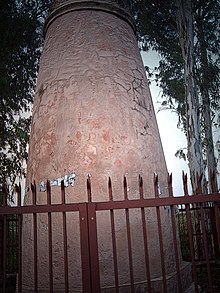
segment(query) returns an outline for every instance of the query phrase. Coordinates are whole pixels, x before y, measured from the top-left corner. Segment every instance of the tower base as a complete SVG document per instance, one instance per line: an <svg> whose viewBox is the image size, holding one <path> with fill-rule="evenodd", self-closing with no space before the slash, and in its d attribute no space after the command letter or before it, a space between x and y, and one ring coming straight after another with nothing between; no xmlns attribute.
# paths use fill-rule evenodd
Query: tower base
<svg viewBox="0 0 220 293"><path fill-rule="evenodd" d="M177 274L175 273L166 276L167 292L172 293L194 293L193 285L192 282L191 263L187 262L183 262L180 271L182 283L182 292L178 292L178 285ZM163 281L162 276L151 280L152 293L159 293L163 292ZM139 282L134 284L135 292L138 293L147 293L148 291L147 286L147 282ZM119 285L119 293L126 293L130 292L130 284ZM102 293L115 293L115 287L105 287L100 289ZM70 288L68 292L75 293L83 292L82 288ZM23 288L21 293L33 293L34 289L27 288ZM47 288L39 288L38 291L40 293L48 293L51 291ZM63 289L54 289L53 293L63 293L66 291Z"/></svg>
<svg viewBox="0 0 220 293"><path fill-rule="evenodd" d="M187 262L183 262L180 269L180 273L182 282L182 289L183 291L178 293L188 293L188 290L192 283L191 263ZM166 276L167 290L167 292L172 293L177 293L178 291L178 283L177 276L176 272ZM160 293L164 291L163 288L163 281L162 277L157 278L151 279L151 284L152 292L155 293ZM135 283L134 288L135 288L135 292L140 293L148 293L147 282L138 282L140 283ZM123 285L119 287L119 292L122 293L126 293L130 292L130 284L126 284L128 285ZM104 293L115 293L115 288L101 288L101 292ZM192 293L195 291L190 291L190 293Z"/></svg>

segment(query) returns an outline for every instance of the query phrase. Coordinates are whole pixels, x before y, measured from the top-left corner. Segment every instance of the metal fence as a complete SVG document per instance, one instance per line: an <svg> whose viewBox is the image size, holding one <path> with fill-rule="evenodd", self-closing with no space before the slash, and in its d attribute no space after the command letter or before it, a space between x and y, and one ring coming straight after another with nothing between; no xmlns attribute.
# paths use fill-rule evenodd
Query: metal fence
<svg viewBox="0 0 220 293"><path fill-rule="evenodd" d="M113 196L111 179L109 177L108 186L109 200L104 202L92 202L91 179L87 179L88 202L82 203L66 203L64 182L61 183L61 204L51 204L51 187L47 181L47 204L41 205L36 204L37 193L35 183L32 188L33 205L21 206L21 190L17 187L18 205L11 207L7 206L6 195L3 191L3 202L0 210L0 292L14 292L16 283L17 292L23 292L22 275L23 271L22 264L22 217L27 214L31 215L33 220L33 291L39 292L38 239L39 235L37 217L43 213L47 215L48 263L48 292L55 292L54 283L52 213L60 213L62 232L63 260L64 292L73 292L70 286L71 276L69 263L68 228L67 215L71 212L78 212L79 219L82 279L82 292L107 292L102 289L102 283L100 273L100 265L99 244L97 229L99 219L98 214L104 210L109 214L111 235L112 258L114 281L114 288L112 292L156 292L154 288L155 284L151 274L151 268L149 244L151 240L148 236L149 223L146 218L146 209L155 209L157 227L159 252L157 261L161 264L161 286L158 292L185 292L185 286L180 266L181 259L191 263L194 292L220 292L220 284L219 280L220 270L220 194L215 190L210 194L201 194L201 177L198 181L198 194L189 196L187 188L187 176L183 174L184 196L173 197L172 188L172 175L168 175L168 191L169 197L160 197L158 189L158 177L154 176L154 188L155 198L145 198L142 178L139 176L139 199L129 200L127 190L127 181L124 177L122 200L114 200ZM146 274L146 283L142 289L137 289L134 274L134 262L131 235L130 217L132 209L138 209L140 213L140 229L143 236L144 248L144 270ZM119 260L115 219L117 210L123 210L125 217L126 237L127 241L126 245L128 258L129 274L129 284L123 291L120 283ZM166 260L164 256L164 235L162 231L161 209L169 209L169 215L171 223L174 260L176 275L176 289L171 289L166 270ZM179 240L180 238L181 254L179 248Z"/></svg>

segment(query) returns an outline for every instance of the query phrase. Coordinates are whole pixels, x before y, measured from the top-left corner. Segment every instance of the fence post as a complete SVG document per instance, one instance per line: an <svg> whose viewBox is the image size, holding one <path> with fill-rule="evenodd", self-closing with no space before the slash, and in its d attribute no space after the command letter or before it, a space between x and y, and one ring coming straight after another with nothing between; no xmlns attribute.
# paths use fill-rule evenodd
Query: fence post
<svg viewBox="0 0 220 293"><path fill-rule="evenodd" d="M7 260L7 215L5 214L3 214L3 292L6 292L6 276L7 264L6 266ZM3 187L2 192L2 197L3 195L2 202L2 207L6 207L7 205L7 191L6 187Z"/></svg>
<svg viewBox="0 0 220 293"><path fill-rule="evenodd" d="M188 233L190 250L191 259L192 263L192 267L193 279L195 287L195 293L199 293L198 283L196 270L195 255L194 245L193 238L193 231L191 218L190 209L190 204L185 204L186 214L187 225L188 229ZM186 173L185 175L183 171L182 176L183 183L184 189L184 197L188 197L189 196L188 189L188 185L187 187L188 182Z"/></svg>
<svg viewBox="0 0 220 293"><path fill-rule="evenodd" d="M91 266L90 262L89 243L88 224L88 220L87 203L85 203L79 206L79 211L80 231L80 238L81 254L82 274L83 292L86 293L92 293L91 288Z"/></svg>
<svg viewBox="0 0 220 293"><path fill-rule="evenodd" d="M99 293L100 291L100 278L99 267L98 248L97 229L96 214L96 210L95 205L92 201L91 182L90 176L88 176L87 181L87 193L88 197L87 210L88 230L89 246L90 268L91 278L91 292L95 293Z"/></svg>
<svg viewBox="0 0 220 293"><path fill-rule="evenodd" d="M116 293L119 293L119 285L118 268L117 252L116 241L115 225L114 210L112 209L110 209L111 228L112 238L113 257L114 266L115 282L115 287ZM109 201L113 202L113 198L112 187L111 178L109 177L108 183Z"/></svg>
<svg viewBox="0 0 220 293"><path fill-rule="evenodd" d="M220 260L220 218L218 208L218 203L216 202L214 202L214 207L212 206L210 211L210 215L211 225L213 233L213 238L215 255L216 259ZM216 176L215 172L212 172L209 177L211 178L211 183L210 181L211 188L211 192L213 193L217 193L218 191Z"/></svg>
<svg viewBox="0 0 220 293"><path fill-rule="evenodd" d="M160 211L160 207L158 206L156 206L157 223L159 240L160 252L161 264L163 283L163 287L164 293L168 292L167 291L167 284L166 275L165 264L164 253L164 249L162 233L162 228ZM155 198L159 198L158 183L158 175L154 174L154 188Z"/></svg>
<svg viewBox="0 0 220 293"><path fill-rule="evenodd" d="M171 212L172 229L173 237L173 241L175 258L176 266L178 286L179 292L182 292L182 282L180 274L180 262L178 248L177 237L177 233L176 228L177 230L175 215L174 206L172 205L170 206ZM168 173L168 189L169 197L173 197L172 177L172 172L170 175Z"/></svg>
<svg viewBox="0 0 220 293"><path fill-rule="evenodd" d="M97 293L101 292L100 289L100 281L99 264L98 249L97 228L96 215L95 204L93 203L89 203L87 204L88 210L88 221L89 241L90 260L91 270L91 279L92 293Z"/></svg>
<svg viewBox="0 0 220 293"><path fill-rule="evenodd" d="M151 276L149 260L149 254L148 245L149 239L148 241L147 227L145 213L145 209L143 208L141 208L142 223L143 235L144 242L145 260L146 267L147 281L147 287L148 293L150 293L152 292L151 283ZM143 200L144 198L143 185L143 179L139 174L139 188L140 200Z"/></svg>
<svg viewBox="0 0 220 293"><path fill-rule="evenodd" d="M35 292L38 292L38 257L37 240L37 213L33 213L33 229L34 247L34 288ZM33 206L36 206L36 200L37 202L36 195L36 183L34 180L34 184L31 184L32 198L32 202Z"/></svg>
<svg viewBox="0 0 220 293"><path fill-rule="evenodd" d="M17 276L18 276L17 280L18 288L18 293L21 293L22 291L22 214L18 214L18 249L17 247L18 253L18 272ZM19 184L20 185L16 187L18 207L21 207L21 185Z"/></svg>
<svg viewBox="0 0 220 293"><path fill-rule="evenodd" d="M134 293L134 280L133 263L132 253L131 240L130 222L129 209L127 208L125 209L126 223L127 240L128 242L128 254L129 262L130 276L131 288L131 292ZM124 200L128 200L127 185L127 181L125 175L124 177L123 183L124 195Z"/></svg>

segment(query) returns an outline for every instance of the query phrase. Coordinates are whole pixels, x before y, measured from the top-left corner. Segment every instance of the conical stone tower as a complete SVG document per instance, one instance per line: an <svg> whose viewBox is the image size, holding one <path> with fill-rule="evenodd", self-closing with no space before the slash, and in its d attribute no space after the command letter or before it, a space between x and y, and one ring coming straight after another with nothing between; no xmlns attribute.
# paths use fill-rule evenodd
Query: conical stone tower
<svg viewBox="0 0 220 293"><path fill-rule="evenodd" d="M127 175L128 180L136 180L140 173L146 180L151 183L153 173L162 174L161 180L166 177L167 171L147 79L136 40L133 20L129 12L128 0L101 0L95 1L68 0L55 2L45 26L45 43L41 60L34 105L30 145L28 169L28 184L34 180L38 183L50 179L55 179L72 173L76 173L74 192L81 197L73 197L77 202L86 200L84 189L86 175L90 174L95 181L94 192L95 200L103 200L106 193L102 191L109 176L115 181L121 180L123 175ZM133 194L138 191L134 188Z"/></svg>
<svg viewBox="0 0 220 293"><path fill-rule="evenodd" d="M130 13L129 0L66 0L60 1L56 0L45 25L45 42L41 60L34 103L28 164L27 191L24 204L32 203L30 185L35 180L38 190L37 203L46 203L46 194L43 187L47 179L52 181L72 174L74 184L66 188L66 202L87 202L86 183L87 175L91 176L93 201L108 201L107 183L108 177L112 177L113 193L114 199L123 199L122 186L123 175L127 177L129 199L139 198L138 176L142 175L146 183L145 197L152 197L154 193L152 179L154 171L159 175L161 196L167 196L167 170L148 84L136 39L134 23ZM107 292L114 292L114 281L110 248L109 215L103 213L99 226L100 266L101 288ZM74 215L69 215L67 220L69 232L68 252L73 258L69 260L70 271L70 292L81 292L82 288L79 231L79 218ZM38 216L38 285L41 292L48 292L48 261L47 216L43 214ZM61 218L58 214L53 216L53 258L54 292L64 292L63 262ZM25 248L23 252L23 283L25 293L33 289L33 241L32 218L26 215L23 222L23 244ZM146 280L143 257L144 252L140 248L143 241L139 227L140 213L134 211L131 217L131 231L135 232L134 241L134 275L136 284L143 284ZM158 239L155 212L151 211L146 214L149 225L149 247L152 278L161 279ZM118 226L117 231L119 262L119 276L121 287L129 283L126 248L122 246L125 242L125 224L119 212L117 221ZM164 247L167 273L171 275L175 271L172 242L171 225L166 209L162 214L164 233ZM52 203L60 203L60 189L56 186L52 186Z"/></svg>

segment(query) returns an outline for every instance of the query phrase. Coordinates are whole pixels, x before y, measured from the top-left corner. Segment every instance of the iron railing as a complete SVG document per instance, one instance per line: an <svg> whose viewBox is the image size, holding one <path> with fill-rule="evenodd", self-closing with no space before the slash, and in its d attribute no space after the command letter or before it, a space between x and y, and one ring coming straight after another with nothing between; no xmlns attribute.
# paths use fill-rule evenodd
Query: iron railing
<svg viewBox="0 0 220 293"><path fill-rule="evenodd" d="M220 292L220 286L218 278L220 269L220 195L214 189L212 194L201 194L201 180L198 180L198 194L189 196L187 186L187 176L183 174L184 196L173 197L172 188L172 175L168 175L168 191L169 197L160 197L158 190L158 177L154 176L154 189L155 197L145 198L142 178L139 176L139 199L130 200L128 196L127 181L124 177L122 200L114 200L111 181L109 177L108 186L109 200L101 202L92 202L91 182L89 177L87 181L88 202L84 203L66 203L64 182L61 183L61 204L51 204L51 185L47 181L47 203L42 205L36 204L37 192L35 183L31 186L32 200L32 205L21 206L21 189L17 187L18 205L11 207L7 206L6 193L3 192L3 203L0 209L0 287L0 292L8 292L12 270L12 263L15 262L17 287L17 292L23 292L22 275L23 271L22 264L22 217L27 214L32 215L33 235L33 269L34 273L33 284L33 290L37 293L39 289L38 244L38 215L42 213L47 214L48 264L49 275L48 284L48 292L54 292L53 248L52 215L60 212L62 216L62 238L64 270L64 292L73 292L70 287L69 258L68 249L67 216L68 212L78 212L79 216L82 278L82 292L102 292L102 282L100 272L99 242L97 228L99 219L98 214L103 211L108 213L110 220L112 258L114 277L114 292L121 292L123 286L120 282L120 276L118 260L118 252L116 226L115 219L117 210L124 211L127 243L126 242L129 270L129 282L126 292L138 292L134 274L134 264L130 218L132 210L139 209L141 217L140 226L143 235L144 253L144 268L146 276L145 292L153 292L154 282L151 272L150 252L149 247L151 241L148 234L149 224L146 218L146 211L154 208L157 222L158 244L159 251L158 260L161 265L161 292L171 292L166 270L166 259L164 255L164 235L162 229L161 209L169 209L172 231L172 238L174 253L174 260L176 271L176 292L184 292L185 285L181 274L181 256L179 248L179 238L181 245L183 259L191 263L192 269L192 276L195 292ZM11 223L16 223L16 228L12 227Z"/></svg>

